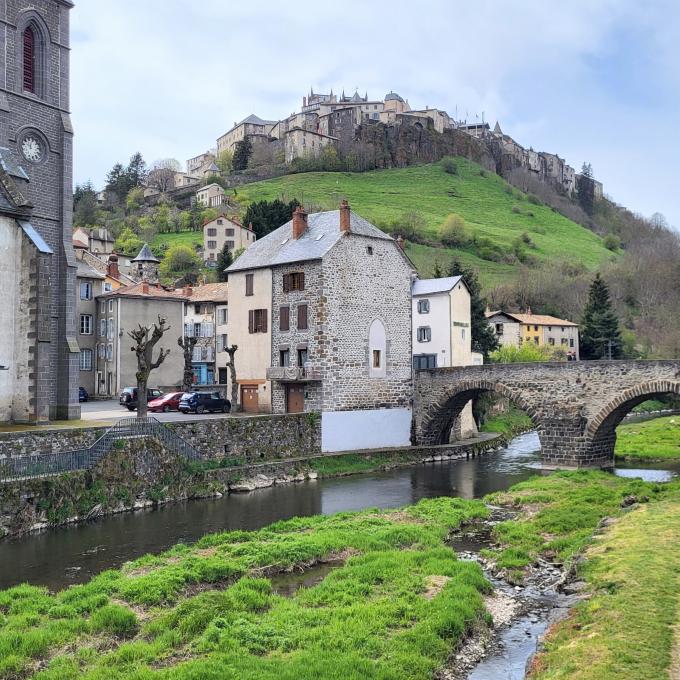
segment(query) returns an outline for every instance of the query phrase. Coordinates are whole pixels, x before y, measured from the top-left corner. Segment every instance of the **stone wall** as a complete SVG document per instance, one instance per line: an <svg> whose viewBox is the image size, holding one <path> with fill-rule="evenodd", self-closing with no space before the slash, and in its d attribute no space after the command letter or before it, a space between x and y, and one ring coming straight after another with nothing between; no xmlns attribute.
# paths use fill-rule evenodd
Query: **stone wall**
<svg viewBox="0 0 680 680"><path fill-rule="evenodd" d="M40 453L48 453L68 451L90 446L105 432L107 428L65 428L61 429L32 430L34 431L0 433L0 462L3 458Z"/></svg>

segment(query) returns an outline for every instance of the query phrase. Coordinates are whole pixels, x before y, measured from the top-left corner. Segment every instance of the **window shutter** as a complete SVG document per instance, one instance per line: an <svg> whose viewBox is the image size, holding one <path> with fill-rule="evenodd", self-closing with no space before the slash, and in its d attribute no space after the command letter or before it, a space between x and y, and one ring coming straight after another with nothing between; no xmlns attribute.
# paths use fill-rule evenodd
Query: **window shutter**
<svg viewBox="0 0 680 680"><path fill-rule="evenodd" d="M267 309L261 310L261 331L266 333L268 329L267 327L268 321L267 314L267 310L265 310Z"/></svg>
<svg viewBox="0 0 680 680"><path fill-rule="evenodd" d="M253 294L253 274L246 274L245 279L246 289L246 293L245 291L246 296L252 296Z"/></svg>
<svg viewBox="0 0 680 680"><path fill-rule="evenodd" d="M305 276L304 272L300 272L298 276L299 276L299 284L298 289L300 290L304 290L305 288Z"/></svg>
<svg viewBox="0 0 680 680"><path fill-rule="evenodd" d="M35 75L34 71L35 61L35 37L33 29L29 26L23 31L23 89L30 92L35 92Z"/></svg>
<svg viewBox="0 0 680 680"><path fill-rule="evenodd" d="M289 292L291 288L290 284L291 280L291 275L289 274L284 274L283 277L283 291L285 292Z"/></svg>
<svg viewBox="0 0 680 680"><path fill-rule="evenodd" d="M252 333L251 334L255 332L255 310L249 310L249 333Z"/></svg>
<svg viewBox="0 0 680 680"><path fill-rule="evenodd" d="M308 328L308 308L306 304L302 304L298 306L298 330L304 330Z"/></svg>
<svg viewBox="0 0 680 680"><path fill-rule="evenodd" d="M282 306L280 309L280 331L288 331L290 328L290 308L286 306Z"/></svg>

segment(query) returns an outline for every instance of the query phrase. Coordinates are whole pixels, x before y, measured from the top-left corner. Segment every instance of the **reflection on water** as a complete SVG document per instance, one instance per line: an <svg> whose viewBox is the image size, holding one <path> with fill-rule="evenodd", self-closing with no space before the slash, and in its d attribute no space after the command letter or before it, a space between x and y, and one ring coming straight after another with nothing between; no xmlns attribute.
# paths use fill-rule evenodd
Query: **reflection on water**
<svg viewBox="0 0 680 680"><path fill-rule="evenodd" d="M94 574L150 552L158 553L179 542L193 542L206 533L237 529L256 529L281 519L373 507L390 508L414 503L421 499L447 495L473 499L508 487L537 473L532 467L540 460L538 436L534 433L528 433L514 439L506 449L466 461L445 461L376 473L272 487L244 495L234 494L217 499L168 504L157 509L122 514L76 526L49 530L43 533L0 542L0 589L26 581L56 589L87 580Z"/></svg>

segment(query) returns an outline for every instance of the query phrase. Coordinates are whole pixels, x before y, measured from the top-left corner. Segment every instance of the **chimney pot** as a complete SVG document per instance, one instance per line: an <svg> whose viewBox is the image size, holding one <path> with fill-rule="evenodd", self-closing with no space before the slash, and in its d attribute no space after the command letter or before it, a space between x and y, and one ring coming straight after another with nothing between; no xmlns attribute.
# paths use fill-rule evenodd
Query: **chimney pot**
<svg viewBox="0 0 680 680"><path fill-rule="evenodd" d="M350 207L347 200L343 199L340 204L340 231L344 233L349 233L351 230L351 222Z"/></svg>
<svg viewBox="0 0 680 680"><path fill-rule="evenodd" d="M186 285L184 288L183 294L187 297L191 297L193 292L192 286L190 285Z"/></svg>
<svg viewBox="0 0 680 680"><path fill-rule="evenodd" d="M107 271L107 275L113 278L120 278L120 273L118 263L118 259L117 255L112 253L108 256Z"/></svg>
<svg viewBox="0 0 680 680"><path fill-rule="evenodd" d="M396 242L399 248L403 251L404 249L404 240L402 236L400 235L399 235L396 240Z"/></svg>
<svg viewBox="0 0 680 680"><path fill-rule="evenodd" d="M297 206L293 214L292 237L296 240L300 238L303 235L307 228L307 219L308 215L302 206Z"/></svg>
<svg viewBox="0 0 680 680"><path fill-rule="evenodd" d="M149 285L147 281L143 281L142 284L142 294L148 294L149 292Z"/></svg>

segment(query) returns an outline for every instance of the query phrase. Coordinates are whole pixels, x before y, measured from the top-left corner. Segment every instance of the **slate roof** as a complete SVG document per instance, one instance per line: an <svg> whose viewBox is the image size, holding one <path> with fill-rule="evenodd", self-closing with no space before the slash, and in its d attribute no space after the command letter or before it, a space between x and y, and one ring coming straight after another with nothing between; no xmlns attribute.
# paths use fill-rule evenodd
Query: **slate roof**
<svg viewBox="0 0 680 680"><path fill-rule="evenodd" d="M388 101L395 100L400 102L404 102L403 98L398 94L392 91L389 92L389 93L385 95L384 101Z"/></svg>
<svg viewBox="0 0 680 680"><path fill-rule="evenodd" d="M226 271L233 272L267 267L296 262L321 259L342 237L339 224L340 216L339 210L308 214L308 228L298 240L292 239L292 220L260 239L251 244L248 248ZM350 227L352 234L384 240L393 241L391 237L354 212L350 212Z"/></svg>
<svg viewBox="0 0 680 680"><path fill-rule="evenodd" d="M413 283L412 290L412 295L416 296L421 295L429 295L437 293L448 292L461 281L465 283L462 276L458 276L441 278L425 279L418 279Z"/></svg>
<svg viewBox="0 0 680 680"><path fill-rule="evenodd" d="M77 272L76 274L78 278L95 279L102 280L106 278L103 274L97 271L86 263L81 260L77 260Z"/></svg>
<svg viewBox="0 0 680 680"><path fill-rule="evenodd" d="M245 118L241 121L234 127L238 127L239 125L246 124L266 125L267 124L275 124L277 121L264 120L255 115L256 114L251 114Z"/></svg>
<svg viewBox="0 0 680 680"><path fill-rule="evenodd" d="M145 262L145 261L158 263L161 261L154 256L148 244L146 242L136 257L131 260L133 262Z"/></svg>

